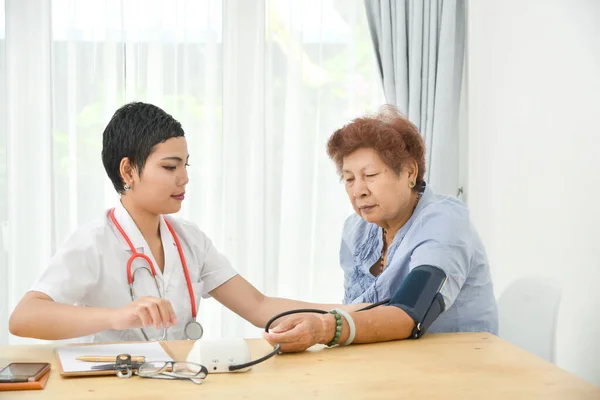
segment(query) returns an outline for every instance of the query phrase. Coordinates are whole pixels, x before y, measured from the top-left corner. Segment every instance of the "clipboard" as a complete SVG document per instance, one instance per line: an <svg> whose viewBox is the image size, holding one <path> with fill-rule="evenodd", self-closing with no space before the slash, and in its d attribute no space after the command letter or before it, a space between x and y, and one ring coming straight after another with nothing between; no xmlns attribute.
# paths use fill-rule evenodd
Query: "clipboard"
<svg viewBox="0 0 600 400"><path fill-rule="evenodd" d="M94 370L90 368L95 365L103 365L108 363L104 362L99 363L78 361L74 360L75 356L93 355L103 355L108 353L115 356L125 353L140 356L145 356L148 361L174 361L173 356L168 349L159 342L124 342L109 344L105 343L85 344L78 344L59 347L55 349L54 354L59 372L61 377L110 376L115 376L115 370ZM96 354L100 352L104 354Z"/></svg>
<svg viewBox="0 0 600 400"><path fill-rule="evenodd" d="M48 380L51 370L50 368L39 380L31 382L6 383L0 383L0 391L9 391L32 390L40 390L44 388Z"/></svg>

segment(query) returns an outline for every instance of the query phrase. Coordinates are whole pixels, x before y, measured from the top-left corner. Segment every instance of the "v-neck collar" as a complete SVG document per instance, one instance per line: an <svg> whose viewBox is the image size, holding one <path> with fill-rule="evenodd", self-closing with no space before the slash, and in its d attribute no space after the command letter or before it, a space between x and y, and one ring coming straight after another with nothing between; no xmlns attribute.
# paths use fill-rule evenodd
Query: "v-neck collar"
<svg viewBox="0 0 600 400"><path fill-rule="evenodd" d="M179 260L179 256L174 239L166 224L164 217L161 215L159 221L159 229L164 255L164 272L161 272L159 267L149 245L145 239L129 213L119 201L115 207L114 214L115 218L129 238L136 251L146 255L150 258L154 265L157 276L164 281L164 287L167 287L172 274L172 271L175 266L174 264ZM131 250L125 238L117 231L119 239L126 251L131 255Z"/></svg>

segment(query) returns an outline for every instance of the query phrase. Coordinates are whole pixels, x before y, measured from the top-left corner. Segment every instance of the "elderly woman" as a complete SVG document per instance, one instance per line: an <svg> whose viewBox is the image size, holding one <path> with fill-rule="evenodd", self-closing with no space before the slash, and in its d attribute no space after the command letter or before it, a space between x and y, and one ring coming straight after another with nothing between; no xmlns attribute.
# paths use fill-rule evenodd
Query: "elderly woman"
<svg viewBox="0 0 600 400"><path fill-rule="evenodd" d="M439 270L446 278L439 292L440 311L429 327L428 332L486 331L497 334L497 311L490 272L484 247L469 219L468 211L464 204L455 198L436 194L424 181L425 165L425 146L417 128L392 107L387 107L375 117L358 118L335 132L328 141L327 152L336 165L355 213L346 220L341 239L340 262L344 273L345 303L375 303L391 297L391 303L365 311L318 314L298 314L281 319L264 337L272 344L280 343L283 351L302 351L315 344L336 344L365 343L419 337L414 332L420 323L407 305L398 303L394 298L423 297L422 288L407 278L411 272L420 269ZM408 286L399 290L405 279Z"/></svg>

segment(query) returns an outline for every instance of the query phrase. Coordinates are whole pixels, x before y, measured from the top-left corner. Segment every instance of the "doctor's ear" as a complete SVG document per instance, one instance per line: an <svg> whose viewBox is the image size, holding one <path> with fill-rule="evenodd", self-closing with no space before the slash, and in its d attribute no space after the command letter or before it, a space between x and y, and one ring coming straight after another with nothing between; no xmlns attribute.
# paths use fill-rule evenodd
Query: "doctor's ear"
<svg viewBox="0 0 600 400"><path fill-rule="evenodd" d="M130 189L133 183L134 175L135 169L134 171L134 166L132 166L130 161L128 157L125 157L121 160L119 170L120 174L125 186L126 190Z"/></svg>

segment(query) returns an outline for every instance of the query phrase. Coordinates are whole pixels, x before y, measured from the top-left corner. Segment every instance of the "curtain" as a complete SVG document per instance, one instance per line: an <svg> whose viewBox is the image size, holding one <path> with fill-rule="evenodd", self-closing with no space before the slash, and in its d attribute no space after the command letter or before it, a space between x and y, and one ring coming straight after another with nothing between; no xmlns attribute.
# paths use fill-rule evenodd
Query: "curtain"
<svg viewBox="0 0 600 400"><path fill-rule="evenodd" d="M100 157L102 131L115 110L127 101L147 101L163 108L183 124L190 152L190 181L179 217L195 222L230 260L238 272L266 294L322 302L340 302L343 296L342 275L337 257L343 220L352 212L332 163L326 157L324 144L333 130L364 112L376 110L383 100L362 1L231 0L142 0L0 0L6 2L5 29L0 40L0 89L0 115L4 129L0 129L0 221L2 228L0 252L0 343L21 343L30 341L8 335L6 321L15 306L71 231L98 217L119 199L104 172ZM199 313L207 337L257 337L261 332L211 299L202 301Z"/></svg>
<svg viewBox="0 0 600 400"><path fill-rule="evenodd" d="M419 129L424 138L427 150L426 160L427 170L425 178L438 192L455 195L459 192L460 154L459 137L459 109L461 98L465 36L466 13L464 0L364 0L379 71L383 84L386 101L397 106Z"/></svg>
<svg viewBox="0 0 600 400"><path fill-rule="evenodd" d="M5 17L5 0L0 0L0 344L6 344L8 335L8 289L9 285L8 278L8 248L7 244L8 234L8 215L7 192L7 131L8 127L7 118L7 99L6 62Z"/></svg>

